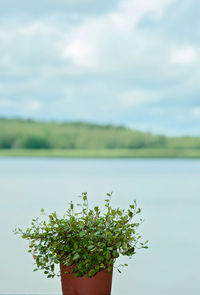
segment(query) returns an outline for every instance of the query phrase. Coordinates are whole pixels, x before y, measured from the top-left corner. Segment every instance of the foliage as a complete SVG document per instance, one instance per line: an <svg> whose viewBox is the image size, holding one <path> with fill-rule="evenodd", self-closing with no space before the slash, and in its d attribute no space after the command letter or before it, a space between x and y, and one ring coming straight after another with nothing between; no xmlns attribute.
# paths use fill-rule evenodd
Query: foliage
<svg viewBox="0 0 200 295"><path fill-rule="evenodd" d="M60 264L72 266L72 272L77 276L82 276L85 274L89 277L93 276L101 270L108 268L110 272L113 264L120 254L131 257L136 253L136 249L147 248L148 240L144 243L140 242L141 236L136 230L143 220L139 218L139 222L132 219L141 212L141 208L137 208L136 200L131 204L128 210L122 209L113 209L110 204L112 193L108 193L105 200L105 208L101 211L97 205L92 209L89 208L87 194L85 191L81 196L82 203L76 206L81 208L79 212L75 212L75 207L72 201L63 218L59 218L55 212L49 215L45 213L44 209L41 210L41 214L46 219L39 221L39 218L33 219L31 227L24 231L19 228L14 231L15 234L20 234L22 238L29 241L29 251L35 259L36 270L40 269L44 271L48 278L56 276L55 269L55 264ZM117 271L121 272L120 267Z"/></svg>
<svg viewBox="0 0 200 295"><path fill-rule="evenodd" d="M70 123L43 122L27 120L10 119L0 119L0 149L6 148L7 149L84 149L132 149L152 147L162 147L165 142L165 136L153 135L147 132L140 132L126 128L109 125L98 125L80 122Z"/></svg>
<svg viewBox="0 0 200 295"><path fill-rule="evenodd" d="M58 149L101 150L105 149L109 150L118 149L128 149L132 150L139 149L162 149L167 151L167 149L182 149L200 149L200 137L168 137L160 135L154 135L149 132L142 132L120 126L90 124L92 123L76 122L61 123L51 122L45 122L29 120L11 119L0 119L0 149Z"/></svg>
<svg viewBox="0 0 200 295"><path fill-rule="evenodd" d="M25 149L48 149L49 147L47 140L45 138L38 136L25 136L25 138L22 138L20 142L20 146Z"/></svg>

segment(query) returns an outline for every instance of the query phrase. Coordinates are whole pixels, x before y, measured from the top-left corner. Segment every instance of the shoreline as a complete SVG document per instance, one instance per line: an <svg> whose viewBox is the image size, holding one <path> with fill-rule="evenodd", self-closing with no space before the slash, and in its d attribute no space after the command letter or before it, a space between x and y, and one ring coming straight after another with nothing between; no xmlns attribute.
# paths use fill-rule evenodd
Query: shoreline
<svg viewBox="0 0 200 295"><path fill-rule="evenodd" d="M105 149L98 149L92 150L84 149L86 150L73 149L67 150L45 149L35 149L33 150L29 149L23 150L19 149L0 149L0 157L31 157L54 158L173 158L183 158L196 159L200 158L200 149Z"/></svg>

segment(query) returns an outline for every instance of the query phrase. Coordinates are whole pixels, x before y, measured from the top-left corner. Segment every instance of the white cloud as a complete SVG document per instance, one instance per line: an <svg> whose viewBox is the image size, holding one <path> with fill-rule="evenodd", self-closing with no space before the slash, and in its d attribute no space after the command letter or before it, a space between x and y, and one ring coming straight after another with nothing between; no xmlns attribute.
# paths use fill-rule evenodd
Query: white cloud
<svg viewBox="0 0 200 295"><path fill-rule="evenodd" d="M14 75L18 81L21 76L27 79L34 76L36 78L43 74L46 76L54 74L58 71L58 65L60 61L60 49L58 46L59 42L65 38L65 29L59 23L55 24L51 24L51 22L47 20L31 21L24 23L18 23L7 26L3 25L0 31L0 67L2 70L0 73L0 79L3 80L7 75L7 82L10 76L12 81Z"/></svg>
<svg viewBox="0 0 200 295"><path fill-rule="evenodd" d="M35 113L41 109L43 103L40 101L36 100L32 100L16 99L15 97L15 100L6 99L2 99L1 97L0 102L0 111L2 107L3 108L7 108L18 109L24 113L24 114L28 113L29 115L33 113Z"/></svg>
<svg viewBox="0 0 200 295"><path fill-rule="evenodd" d="M176 49L173 50L170 58L170 62L173 64L187 65L192 64L197 61L198 57L198 55L195 49L191 46L188 46L184 47Z"/></svg>
<svg viewBox="0 0 200 295"><path fill-rule="evenodd" d="M6 107L10 107L12 104L10 100L8 99L4 99L0 98L0 108L3 107L3 108Z"/></svg>
<svg viewBox="0 0 200 295"><path fill-rule="evenodd" d="M42 103L39 101L34 100L30 101L27 101L24 106L24 110L30 113L38 112L37 111L41 109Z"/></svg>
<svg viewBox="0 0 200 295"><path fill-rule="evenodd" d="M197 107L193 109L192 112L192 117L195 118L200 118L200 107Z"/></svg>
<svg viewBox="0 0 200 295"><path fill-rule="evenodd" d="M121 16L122 23L125 22L127 23L129 20L130 26L132 23L132 26L137 24L141 19L143 17L147 14L153 18L157 18L161 17L166 7L174 0L147 0L149 1L143 0L139 0L141 1L135 0L127 0L125 1L121 0L120 3L118 11L117 11L112 15L114 15L120 19Z"/></svg>
<svg viewBox="0 0 200 295"><path fill-rule="evenodd" d="M75 65L86 67L94 67L96 62L96 58L95 54L96 49L91 42L87 42L87 40L82 40L77 38L77 39L71 41L69 45L67 46L66 47L63 52L63 57L69 58L73 61Z"/></svg>
<svg viewBox="0 0 200 295"><path fill-rule="evenodd" d="M56 27L42 21L36 21L31 23L26 26L23 27L21 26L18 31L20 34L29 35L33 35L37 34L37 35L53 33L58 32L58 29L57 31Z"/></svg>
<svg viewBox="0 0 200 295"><path fill-rule="evenodd" d="M161 16L165 9L173 0L125 0L127 1L121 0L115 11L98 17L92 17L88 19L79 26L69 32L66 37L67 41L63 46L63 56L67 59L72 61L75 65L80 67L99 68L99 70L111 68L114 69L117 67L123 67L132 61L138 59L138 54L141 56L151 43L149 39L142 35L141 31L137 33L137 25L143 17L147 14L152 17L156 18Z"/></svg>
<svg viewBox="0 0 200 295"><path fill-rule="evenodd" d="M146 104L150 104L161 100L161 96L159 93L143 90L130 90L125 92L120 95L120 100L123 106L126 107L132 107Z"/></svg>

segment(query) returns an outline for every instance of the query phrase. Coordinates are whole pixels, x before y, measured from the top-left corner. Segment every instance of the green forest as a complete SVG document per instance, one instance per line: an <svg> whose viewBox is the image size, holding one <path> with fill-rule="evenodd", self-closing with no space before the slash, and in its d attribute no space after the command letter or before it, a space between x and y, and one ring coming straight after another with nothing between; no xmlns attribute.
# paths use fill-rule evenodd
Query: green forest
<svg viewBox="0 0 200 295"><path fill-rule="evenodd" d="M1 155L3 151L14 151L17 156L17 151L28 150L42 150L49 151L49 155L53 155L52 150L59 150L63 156L65 151L70 151L71 155L78 155L76 151L83 151L85 155L90 156L89 150L94 154L105 155L105 150L110 156L119 154L115 151L121 151L122 156L134 155L134 152L142 156L142 151L148 155L148 151L156 157L156 150L160 155L173 156L184 155L185 151L190 151L194 157L200 157L200 137L193 137L189 136L179 137L169 137L161 135L155 135L149 132L142 132L137 130L133 130L122 126L104 125L99 125L90 123L78 122L62 122L64 123L16 119L8 119L0 118L0 145ZM45 156L44 151L41 155ZM22 151L19 155L23 155Z"/></svg>

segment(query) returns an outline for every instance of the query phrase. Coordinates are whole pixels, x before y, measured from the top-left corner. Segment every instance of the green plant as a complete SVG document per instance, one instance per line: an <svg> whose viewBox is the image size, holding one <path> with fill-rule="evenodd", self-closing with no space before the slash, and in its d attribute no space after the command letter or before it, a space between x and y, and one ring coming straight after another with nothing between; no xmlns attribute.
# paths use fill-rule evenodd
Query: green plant
<svg viewBox="0 0 200 295"><path fill-rule="evenodd" d="M141 236L136 230L143 220L139 218L139 222L134 222L133 218L142 211L137 206L136 201L131 204L128 210L122 209L113 209L110 204L112 193L108 193L105 202L105 208L101 211L97 205L93 209L89 209L88 203L87 192L81 194L82 203L76 205L82 208L79 212L75 213L73 201L64 216L59 218L55 212L49 215L45 213L44 209L41 209L41 214L48 219L40 221L38 218L32 220L32 226L24 231L19 228L14 230L14 234L19 234L25 239L29 240L29 248L28 252L32 253L37 267L33 270L43 269L48 278L56 275L54 268L55 264L63 264L68 266L72 266L72 272L78 277L86 274L88 278L93 276L100 271L107 268L110 272L116 259L120 254L132 257L136 252L136 248L147 248L148 240L144 243L140 242ZM128 266L126 264L120 266ZM118 271L121 272L119 266ZM58 277L61 274L57 273Z"/></svg>

